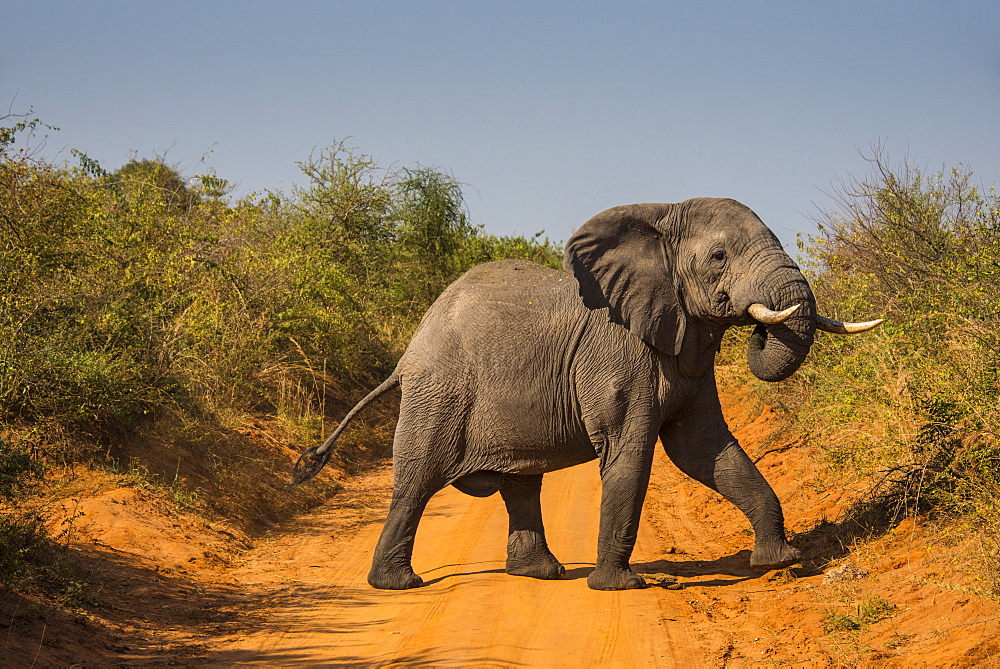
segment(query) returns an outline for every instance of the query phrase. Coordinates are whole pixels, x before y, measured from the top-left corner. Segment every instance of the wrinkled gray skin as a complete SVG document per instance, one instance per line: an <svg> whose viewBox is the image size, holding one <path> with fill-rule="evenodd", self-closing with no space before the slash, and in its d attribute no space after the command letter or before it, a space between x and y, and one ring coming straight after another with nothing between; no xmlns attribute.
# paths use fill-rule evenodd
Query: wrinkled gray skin
<svg viewBox="0 0 1000 669"><path fill-rule="evenodd" d="M785 379L799 367L813 342L816 309L809 285L770 230L746 206L729 199L695 199L676 204L642 204L612 208L592 218L567 242L563 272L524 261L500 261L477 266L455 281L429 309L392 376L357 406L322 447L305 452L297 465L295 482L311 478L327 460L340 430L366 403L399 384L403 395L393 448L394 494L368 579L375 588L402 589L423 585L410 566L414 537L421 514L431 496L448 484L476 497L500 492L509 513L507 573L547 579L559 578L565 570L546 546L539 499L543 474L598 458L602 483L598 556L587 583L593 589L616 590L645 586L629 565L658 436L669 458L685 473L723 495L747 515L756 536L750 565L764 570L796 563L802 554L787 542L779 500L728 429L721 411L712 362L727 327L756 324L746 310L755 302L777 311L801 303L794 317L772 326L756 325L748 345L748 361L754 374L767 382Z"/></svg>

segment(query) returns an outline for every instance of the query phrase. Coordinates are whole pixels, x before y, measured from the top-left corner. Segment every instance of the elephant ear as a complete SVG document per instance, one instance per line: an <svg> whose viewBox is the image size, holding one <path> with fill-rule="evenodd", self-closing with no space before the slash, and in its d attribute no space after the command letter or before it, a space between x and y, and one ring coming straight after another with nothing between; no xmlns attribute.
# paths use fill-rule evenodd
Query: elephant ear
<svg viewBox="0 0 1000 669"><path fill-rule="evenodd" d="M577 279L584 304L591 309L609 308L610 318L656 349L669 355L679 355L683 341L686 321L673 272L666 253L663 230L658 224L668 213L671 205L632 205L610 209L591 218L571 237L566 246L563 267Z"/></svg>

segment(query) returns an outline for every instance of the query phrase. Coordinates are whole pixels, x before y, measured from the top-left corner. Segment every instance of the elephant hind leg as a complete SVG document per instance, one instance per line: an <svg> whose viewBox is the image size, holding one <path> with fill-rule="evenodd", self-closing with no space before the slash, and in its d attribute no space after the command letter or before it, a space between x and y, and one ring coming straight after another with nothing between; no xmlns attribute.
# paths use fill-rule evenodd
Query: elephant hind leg
<svg viewBox="0 0 1000 669"><path fill-rule="evenodd" d="M508 554L505 571L509 574L544 579L557 579L564 575L565 569L549 550L545 539L540 506L540 493L543 475L525 475L509 474L504 476L499 490L506 506L509 516Z"/></svg>
<svg viewBox="0 0 1000 669"><path fill-rule="evenodd" d="M371 586L381 589L401 590L422 586L424 581L413 571L411 562L417 528L425 508L432 496L448 484L440 454L457 448L459 424L454 421L452 413L444 411L441 406L449 406L446 398L439 398L440 404L427 402L425 398L433 396L433 388L420 387L420 379L415 379L403 395L393 445L393 492L390 507L374 555L368 581Z"/></svg>
<svg viewBox="0 0 1000 669"><path fill-rule="evenodd" d="M395 487L391 505L376 548L371 568L367 578L369 585L379 589L401 590L423 586L423 580L413 571L411 563L414 541L420 518L430 498L437 490L431 486L412 491Z"/></svg>
<svg viewBox="0 0 1000 669"><path fill-rule="evenodd" d="M444 487L445 482L436 469L419 462L402 464L397 457L394 461L392 501L372 560L372 566L368 576L368 583L375 588L395 590L414 588L423 585L422 579L414 572L411 562L417 528L427 504L433 495Z"/></svg>

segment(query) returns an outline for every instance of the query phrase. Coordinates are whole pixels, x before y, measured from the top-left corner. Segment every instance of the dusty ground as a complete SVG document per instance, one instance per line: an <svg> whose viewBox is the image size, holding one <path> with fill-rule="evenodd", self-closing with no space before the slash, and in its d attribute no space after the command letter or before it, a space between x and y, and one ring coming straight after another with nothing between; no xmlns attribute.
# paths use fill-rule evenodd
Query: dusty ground
<svg viewBox="0 0 1000 669"><path fill-rule="evenodd" d="M945 542L921 522L906 521L877 540L857 543L842 514L864 489L864 482L821 486L811 448L802 437L781 434L778 415L735 392L725 397L730 425L783 500L788 526L809 558L799 569L761 574L747 568L752 540L744 520L727 502L679 474L662 455L656 460L633 565L653 586L642 591L593 592L585 586L596 552L599 482L594 463L546 476L542 504L552 550L568 567L565 580L548 582L504 575L506 518L500 498L474 499L449 489L433 499L418 533L414 564L428 585L412 592L386 592L370 589L363 581L389 497L389 468L350 480L335 500L271 537L253 542L231 528L183 513L150 491L115 488L65 498L56 525L79 558L79 570L102 587L81 589L80 599L61 610L9 595L0 602L0 666L338 666L857 666L1000 666L1000 605L978 596L961 571L967 550L960 536ZM869 573L865 578L824 585L824 573L847 561Z"/></svg>

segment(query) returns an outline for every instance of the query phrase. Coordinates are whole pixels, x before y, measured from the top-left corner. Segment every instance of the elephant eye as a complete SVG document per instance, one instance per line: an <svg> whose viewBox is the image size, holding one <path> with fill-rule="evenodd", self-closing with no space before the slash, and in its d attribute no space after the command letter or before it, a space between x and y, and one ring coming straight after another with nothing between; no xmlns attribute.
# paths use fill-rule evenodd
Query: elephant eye
<svg viewBox="0 0 1000 669"><path fill-rule="evenodd" d="M711 258L716 261L721 262L726 259L726 252L722 249L718 249L713 252Z"/></svg>

